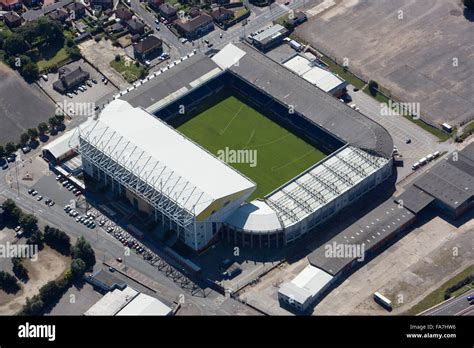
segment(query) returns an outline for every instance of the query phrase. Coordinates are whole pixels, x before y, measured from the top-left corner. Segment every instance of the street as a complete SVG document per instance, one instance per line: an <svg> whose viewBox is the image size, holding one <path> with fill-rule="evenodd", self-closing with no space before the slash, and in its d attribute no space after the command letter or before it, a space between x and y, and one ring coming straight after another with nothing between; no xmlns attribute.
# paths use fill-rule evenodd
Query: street
<svg viewBox="0 0 474 348"><path fill-rule="evenodd" d="M429 316L446 316L469 315L474 315L474 305L470 305L466 298L469 296L474 296L474 290L470 290L462 295L452 299L446 301L441 304L434 307L423 313L422 315Z"/></svg>

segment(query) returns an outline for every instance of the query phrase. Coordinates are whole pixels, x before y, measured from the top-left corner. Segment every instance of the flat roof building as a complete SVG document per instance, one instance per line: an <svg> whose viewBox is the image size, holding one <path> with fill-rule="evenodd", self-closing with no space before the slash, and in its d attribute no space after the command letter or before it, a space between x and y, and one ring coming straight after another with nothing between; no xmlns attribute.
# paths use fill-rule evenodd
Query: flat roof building
<svg viewBox="0 0 474 348"><path fill-rule="evenodd" d="M284 66L312 84L316 86L325 92L333 95L339 98L344 94L345 89L347 86L347 82L331 72L316 65L306 57L297 54L282 63Z"/></svg>
<svg viewBox="0 0 474 348"><path fill-rule="evenodd" d="M315 267L309 265L298 274L292 281L285 283L279 288L278 295L279 300L295 308L300 311L305 311L309 308L316 298L316 296L327 288L333 278L331 275Z"/></svg>
<svg viewBox="0 0 474 348"><path fill-rule="evenodd" d="M279 24L275 24L266 29L259 33L253 36L251 36L251 40L253 44L257 48L262 51L266 51L282 42L285 37L289 34L289 30L283 26Z"/></svg>

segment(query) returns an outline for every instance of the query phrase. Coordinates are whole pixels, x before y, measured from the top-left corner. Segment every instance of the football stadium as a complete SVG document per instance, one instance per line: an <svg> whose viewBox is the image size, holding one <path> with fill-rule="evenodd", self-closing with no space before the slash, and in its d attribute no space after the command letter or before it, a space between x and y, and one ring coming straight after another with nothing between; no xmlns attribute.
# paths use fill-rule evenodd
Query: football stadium
<svg viewBox="0 0 474 348"><path fill-rule="evenodd" d="M220 237L236 244L251 247L281 247L296 240L387 179L392 173L393 140L384 128L246 44L228 44L221 51L193 54L171 64L118 95L102 111L98 119L85 122L78 130L78 151L81 155L85 174L106 185L114 192L125 197L138 209L150 215L165 228L175 231L179 239L196 251L202 250Z"/></svg>

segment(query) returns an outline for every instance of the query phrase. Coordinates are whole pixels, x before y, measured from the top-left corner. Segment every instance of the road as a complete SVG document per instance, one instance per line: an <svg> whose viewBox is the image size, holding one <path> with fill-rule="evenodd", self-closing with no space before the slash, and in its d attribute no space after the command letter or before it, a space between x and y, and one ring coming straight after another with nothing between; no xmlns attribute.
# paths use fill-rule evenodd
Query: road
<svg viewBox="0 0 474 348"><path fill-rule="evenodd" d="M474 289L458 297L449 300L423 313L423 315L428 316L449 316L470 315L474 315L474 305L470 305L466 298L469 296L474 296Z"/></svg>

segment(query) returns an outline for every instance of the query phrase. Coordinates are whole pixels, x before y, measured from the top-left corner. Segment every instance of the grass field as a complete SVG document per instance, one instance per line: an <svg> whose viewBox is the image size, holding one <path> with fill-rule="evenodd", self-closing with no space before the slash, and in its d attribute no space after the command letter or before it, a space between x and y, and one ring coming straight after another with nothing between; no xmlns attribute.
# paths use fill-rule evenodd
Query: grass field
<svg viewBox="0 0 474 348"><path fill-rule="evenodd" d="M256 150L256 165L252 166L252 163L227 163L258 184L257 189L249 199L261 198L267 194L325 157L325 154L272 121L234 97L229 97L225 99L179 127L179 131L215 155L227 147L231 150Z"/></svg>

